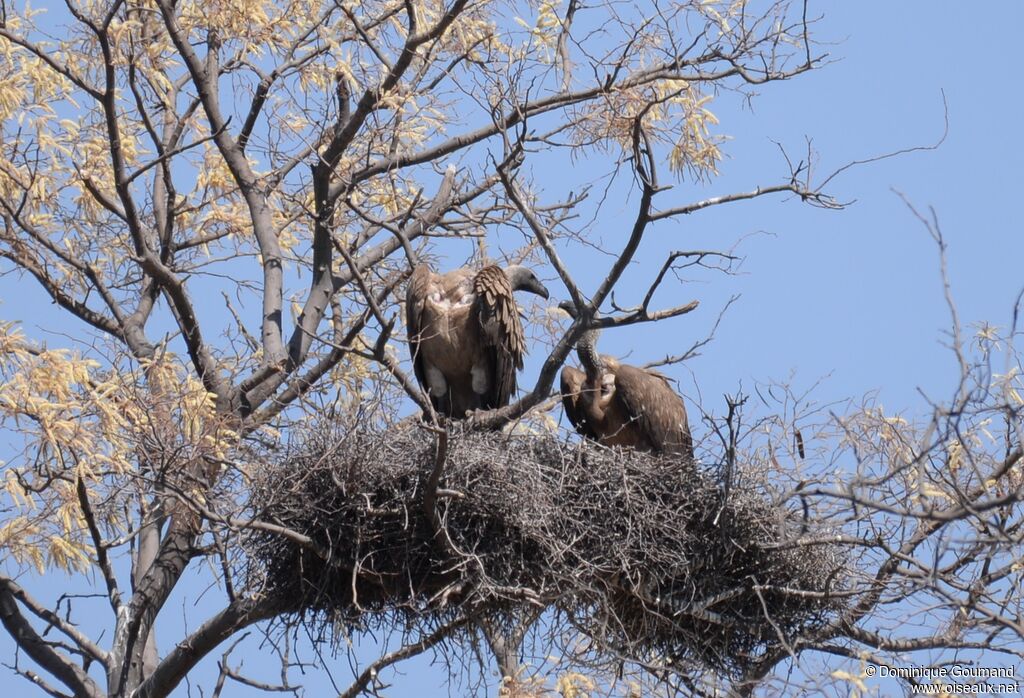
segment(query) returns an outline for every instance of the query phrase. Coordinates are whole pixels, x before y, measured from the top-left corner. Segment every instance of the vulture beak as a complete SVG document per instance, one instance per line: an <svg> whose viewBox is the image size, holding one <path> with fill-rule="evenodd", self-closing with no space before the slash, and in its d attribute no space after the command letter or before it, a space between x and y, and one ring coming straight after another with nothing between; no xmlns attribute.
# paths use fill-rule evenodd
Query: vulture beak
<svg viewBox="0 0 1024 698"><path fill-rule="evenodd" d="M574 319L576 318L578 314L574 303L570 300L565 300L558 303L558 308L565 312L570 317Z"/></svg>
<svg viewBox="0 0 1024 698"><path fill-rule="evenodd" d="M538 280L534 279L525 287L522 290L530 292L542 297L545 300L549 299L549 290Z"/></svg>

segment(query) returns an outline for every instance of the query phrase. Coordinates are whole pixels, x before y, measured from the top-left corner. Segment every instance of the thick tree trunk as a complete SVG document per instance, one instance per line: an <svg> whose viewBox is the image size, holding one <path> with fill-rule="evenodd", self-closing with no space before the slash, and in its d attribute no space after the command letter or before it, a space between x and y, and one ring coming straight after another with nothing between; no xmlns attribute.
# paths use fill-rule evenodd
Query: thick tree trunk
<svg viewBox="0 0 1024 698"><path fill-rule="evenodd" d="M516 676L520 665L519 656L519 649L522 639L521 633L517 631L508 632L496 627L487 620L480 624L503 678L507 677L513 680Z"/></svg>
<svg viewBox="0 0 1024 698"><path fill-rule="evenodd" d="M133 569L132 577L133 591L137 590L147 572L152 567L160 547L160 536L163 519L157 510L161 508L158 504L149 514L153 518L145 524L140 533L138 551ZM152 673L158 662L158 655L155 637L155 622L140 647L137 658L133 658L133 663L139 662L140 682ZM144 510L143 515L144 521L147 514Z"/></svg>
<svg viewBox="0 0 1024 698"><path fill-rule="evenodd" d="M193 545L198 528L195 522L184 516L180 522L176 516L163 513L148 524L150 531L141 530L139 550L133 572L133 594L131 600L119 615L113 644L110 653L113 660L108 675L108 693L113 698L129 698L157 668L159 661L154 640L154 630L156 618L193 556ZM160 537L161 521L169 522L165 533Z"/></svg>

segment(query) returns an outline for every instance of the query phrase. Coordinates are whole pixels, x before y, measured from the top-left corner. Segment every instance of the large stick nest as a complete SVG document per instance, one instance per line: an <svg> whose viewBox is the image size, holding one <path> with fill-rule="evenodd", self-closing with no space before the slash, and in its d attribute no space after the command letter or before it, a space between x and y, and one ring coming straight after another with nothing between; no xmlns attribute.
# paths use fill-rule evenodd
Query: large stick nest
<svg viewBox="0 0 1024 698"><path fill-rule="evenodd" d="M646 661L658 660L735 675L769 649L824 622L838 607L834 592L842 587L844 561L839 549L821 545L810 551L786 543L807 530L803 517L771 503L763 484L733 472L731 488L723 486L722 476L682 459L563 441L553 434L508 435L492 432L438 434L417 426L378 433L359 429L311 437L292 456L261 469L256 478L252 505L260 518L310 537L315 545L303 545L270 531L256 531L250 541L249 582L285 602L291 610L356 625L394 613L428 626L461 613L485 617L531 606L550 608L589 638L589 651ZM437 488L430 480L441 473Z"/></svg>

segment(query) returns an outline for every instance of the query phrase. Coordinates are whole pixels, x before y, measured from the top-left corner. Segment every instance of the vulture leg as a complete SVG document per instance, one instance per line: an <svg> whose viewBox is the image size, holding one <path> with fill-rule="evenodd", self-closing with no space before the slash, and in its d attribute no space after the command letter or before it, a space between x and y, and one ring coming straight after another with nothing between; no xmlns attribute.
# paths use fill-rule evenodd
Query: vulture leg
<svg viewBox="0 0 1024 698"><path fill-rule="evenodd" d="M477 410L481 409L482 404L479 396L470 390L461 389L449 391L448 414L455 418L460 419Z"/></svg>

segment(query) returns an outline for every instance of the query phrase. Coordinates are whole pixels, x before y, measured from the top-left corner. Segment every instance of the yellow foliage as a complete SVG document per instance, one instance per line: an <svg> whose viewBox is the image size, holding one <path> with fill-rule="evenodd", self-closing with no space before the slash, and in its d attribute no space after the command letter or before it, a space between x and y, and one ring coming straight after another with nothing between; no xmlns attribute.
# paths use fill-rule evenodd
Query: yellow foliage
<svg viewBox="0 0 1024 698"><path fill-rule="evenodd" d="M545 60L550 61L554 54L562 24L557 10L562 0L541 0L538 9L536 18L532 26L520 17L516 17L515 21L529 32L530 41L542 49L541 57Z"/></svg>
<svg viewBox="0 0 1024 698"><path fill-rule="evenodd" d="M103 368L97 361L65 350L35 349L12 324L0 325L0 427L22 435L23 447L21 462L3 464L3 490L14 512L0 528L0 546L16 561L39 568L55 567L74 572L88 568L92 548L76 483L85 483L87 496L107 502L124 494L124 481L140 471L139 452L166 458L165 467L228 458L238 437L217 412L213 398L171 353L144 364L142 374ZM95 511L99 524L110 530L124 530L125 523L114 505Z"/></svg>
<svg viewBox="0 0 1024 698"><path fill-rule="evenodd" d="M866 675L863 671L859 674L854 674L844 670L836 670L831 672L830 676L835 679L852 684L849 694L850 698L857 698L867 691L867 687L863 679Z"/></svg>
<svg viewBox="0 0 1024 698"><path fill-rule="evenodd" d="M589 698L590 692L596 689L597 685L593 679L585 675L575 672L566 672L558 677L556 684L556 689L563 698Z"/></svg>
<svg viewBox="0 0 1024 698"><path fill-rule="evenodd" d="M1003 374L997 373L993 374L991 386L995 390L1004 395L1008 404L1016 408L1024 405L1024 398L1021 394L1021 377L1019 367L1012 367L1007 373Z"/></svg>
<svg viewBox="0 0 1024 698"><path fill-rule="evenodd" d="M90 561L87 549L83 543L57 535L52 535L49 539L48 560L50 565L57 567L67 572L76 571L84 571L88 569Z"/></svg>
<svg viewBox="0 0 1024 698"><path fill-rule="evenodd" d="M622 89L611 93L602 101L592 103L572 125L573 140L579 145L589 144L606 149L613 144L628 152L632 151L636 118L642 114L642 122L647 136L670 147L669 166L678 176L688 171L697 180L717 174L717 163L721 159L720 144L722 139L712 136L710 129L719 122L707 106L711 99L710 95L702 95L696 86L684 80L664 80L653 85Z"/></svg>
<svg viewBox="0 0 1024 698"><path fill-rule="evenodd" d="M700 9L703 14L717 26L719 36L730 34L733 30L733 20L740 16L747 4L748 0L701 0Z"/></svg>
<svg viewBox="0 0 1024 698"><path fill-rule="evenodd" d="M522 678L521 674L525 673L526 667L520 667L515 677L504 677L498 691L499 698L541 698L550 693L544 686L543 678L537 677Z"/></svg>

